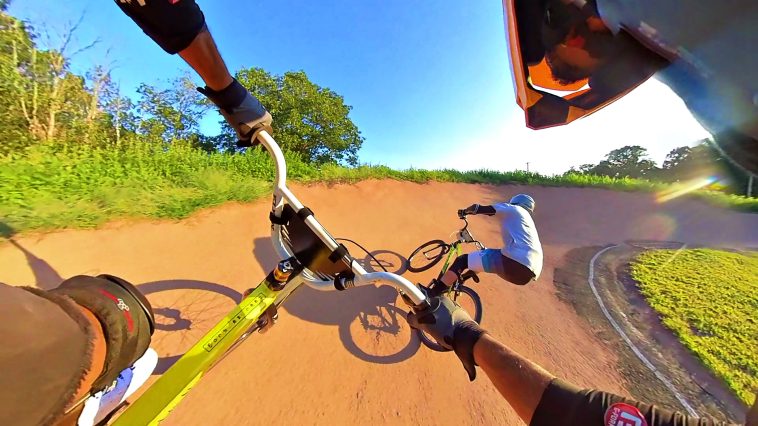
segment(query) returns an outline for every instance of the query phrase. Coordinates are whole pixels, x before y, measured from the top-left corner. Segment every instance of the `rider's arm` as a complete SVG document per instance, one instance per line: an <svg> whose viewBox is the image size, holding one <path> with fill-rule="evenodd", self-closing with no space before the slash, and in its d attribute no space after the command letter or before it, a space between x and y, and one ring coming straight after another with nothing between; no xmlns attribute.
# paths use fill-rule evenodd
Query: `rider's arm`
<svg viewBox="0 0 758 426"><path fill-rule="evenodd" d="M119 7L128 16L167 53L180 55L198 74L206 82L206 87L197 89L218 106L221 113L238 135L238 146L250 146L253 142L251 138L260 129L264 129L271 133L272 118L259 101L239 82L233 78L225 64L206 25L205 18L195 0L160 1L116 0Z"/></svg>
<svg viewBox="0 0 758 426"><path fill-rule="evenodd" d="M468 214L473 215L482 214L490 216L495 215L496 211L494 207L490 205L485 205L473 204L463 210Z"/></svg>
<svg viewBox="0 0 758 426"><path fill-rule="evenodd" d="M712 418L693 418L677 412L642 403L610 393L587 389L583 390L567 382L557 378L536 364L513 351L485 333L474 346L474 359L517 413L528 425L535 426L604 425L609 423L606 417L614 416L614 410L619 410L617 415L624 411L630 416L640 415L644 417L648 426L694 426L727 425ZM622 424L635 424L634 421Z"/></svg>
<svg viewBox="0 0 758 426"><path fill-rule="evenodd" d="M501 394L509 403L520 417L528 424L545 390L554 378L554 376L536 364L520 355L498 342L488 334L483 334L475 345L473 352L476 362L490 379Z"/></svg>
<svg viewBox="0 0 758 426"><path fill-rule="evenodd" d="M535 426L550 426L635 424L651 426L713 426L726 424L710 418L692 418L680 413L641 403L612 394L593 390L582 390L569 383L555 377L538 365L515 352L489 335L462 309L447 297L430 299L430 307L422 312L409 314L408 320L412 327L422 329L443 345L454 350L472 381L476 376L475 365L479 365L503 396L526 423ZM626 423L611 421L614 415L618 421L621 414ZM634 422L635 415L645 419Z"/></svg>

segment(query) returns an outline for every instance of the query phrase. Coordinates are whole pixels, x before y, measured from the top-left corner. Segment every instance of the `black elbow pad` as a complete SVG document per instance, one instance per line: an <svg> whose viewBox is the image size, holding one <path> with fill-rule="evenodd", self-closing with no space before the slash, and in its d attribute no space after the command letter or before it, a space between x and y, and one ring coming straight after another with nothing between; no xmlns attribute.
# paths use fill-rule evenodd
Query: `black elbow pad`
<svg viewBox="0 0 758 426"><path fill-rule="evenodd" d="M165 51L171 54L177 53L188 47L199 33L206 29L204 15L194 0L116 0L117 4L125 14L129 16L137 25Z"/></svg>

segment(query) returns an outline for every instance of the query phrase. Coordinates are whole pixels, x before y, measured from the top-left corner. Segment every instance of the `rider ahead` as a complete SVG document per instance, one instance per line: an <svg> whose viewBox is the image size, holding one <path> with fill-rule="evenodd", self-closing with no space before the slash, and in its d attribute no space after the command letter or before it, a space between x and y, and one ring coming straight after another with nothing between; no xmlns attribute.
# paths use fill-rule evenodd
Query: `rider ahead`
<svg viewBox="0 0 758 426"><path fill-rule="evenodd" d="M461 275L465 269L480 272L494 273L505 280L518 285L524 285L538 278L541 272L543 263L543 252L535 224L531 216L534 212L535 200L527 194L518 194L509 201L492 205L484 205L474 204L459 211L459 216L481 214L495 217L500 221L503 245L501 249L485 249L458 256L444 275L438 280L434 279L430 287L429 295L436 296L446 291Z"/></svg>

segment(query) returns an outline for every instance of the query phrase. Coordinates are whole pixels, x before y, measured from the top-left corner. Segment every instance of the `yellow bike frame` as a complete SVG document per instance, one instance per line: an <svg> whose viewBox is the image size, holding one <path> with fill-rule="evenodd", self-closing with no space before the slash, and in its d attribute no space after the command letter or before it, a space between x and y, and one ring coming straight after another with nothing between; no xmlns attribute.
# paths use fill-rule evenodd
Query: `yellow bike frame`
<svg viewBox="0 0 758 426"><path fill-rule="evenodd" d="M453 260L462 254L463 251L460 242L456 242L452 244L452 249L448 253L442 268L438 276L438 279L441 279L442 277L447 271L451 263L451 259Z"/></svg>
<svg viewBox="0 0 758 426"><path fill-rule="evenodd" d="M240 304L218 323L151 386L115 420L114 425L156 425L168 416L189 391L213 365L261 316L274 302L278 293L265 279Z"/></svg>

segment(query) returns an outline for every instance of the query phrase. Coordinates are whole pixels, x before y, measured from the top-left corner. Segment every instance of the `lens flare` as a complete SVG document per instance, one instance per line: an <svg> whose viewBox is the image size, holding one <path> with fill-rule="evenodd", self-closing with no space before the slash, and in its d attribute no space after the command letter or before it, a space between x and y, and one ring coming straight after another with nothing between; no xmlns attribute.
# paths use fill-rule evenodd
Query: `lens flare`
<svg viewBox="0 0 758 426"><path fill-rule="evenodd" d="M659 241L667 241L673 237L677 229L677 223L675 219L668 215L661 213L655 213L638 217L633 225L633 229L637 238Z"/></svg>
<svg viewBox="0 0 758 426"><path fill-rule="evenodd" d="M664 203L699 189L701 189L718 182L718 178L714 176L708 176L708 177L690 180L673 186L669 189L656 193L656 201L659 203Z"/></svg>

